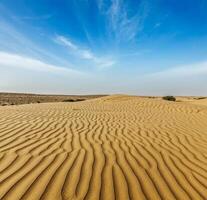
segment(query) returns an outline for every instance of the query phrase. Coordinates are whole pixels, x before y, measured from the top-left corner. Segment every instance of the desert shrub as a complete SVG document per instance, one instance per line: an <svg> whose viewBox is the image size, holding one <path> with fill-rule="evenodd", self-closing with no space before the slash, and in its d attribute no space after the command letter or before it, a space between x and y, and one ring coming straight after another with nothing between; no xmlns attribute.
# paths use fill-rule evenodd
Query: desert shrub
<svg viewBox="0 0 207 200"><path fill-rule="evenodd" d="M164 96L163 99L169 101L176 101L176 98L173 96Z"/></svg>
<svg viewBox="0 0 207 200"><path fill-rule="evenodd" d="M8 102L5 102L1 103L1 106L8 106L10 104Z"/></svg>
<svg viewBox="0 0 207 200"><path fill-rule="evenodd" d="M84 101L86 99L77 99L74 101Z"/></svg>
<svg viewBox="0 0 207 200"><path fill-rule="evenodd" d="M63 100L63 102L73 102L84 101L86 99L67 99Z"/></svg>
<svg viewBox="0 0 207 200"><path fill-rule="evenodd" d="M198 100L206 99L206 97L197 97L199 98L195 98Z"/></svg>
<svg viewBox="0 0 207 200"><path fill-rule="evenodd" d="M63 100L63 102L75 102L75 100L73 99L67 99Z"/></svg>

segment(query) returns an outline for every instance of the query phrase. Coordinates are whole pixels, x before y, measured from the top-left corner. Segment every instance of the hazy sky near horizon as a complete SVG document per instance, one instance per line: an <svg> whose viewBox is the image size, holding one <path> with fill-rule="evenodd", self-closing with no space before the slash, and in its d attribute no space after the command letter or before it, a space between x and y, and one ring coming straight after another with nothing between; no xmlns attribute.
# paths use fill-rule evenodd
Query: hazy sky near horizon
<svg viewBox="0 0 207 200"><path fill-rule="evenodd" d="M0 91L9 92L23 92L69 94L87 94L102 93L106 94L121 93L140 95L207 95L207 0L80 0L0 0Z"/></svg>

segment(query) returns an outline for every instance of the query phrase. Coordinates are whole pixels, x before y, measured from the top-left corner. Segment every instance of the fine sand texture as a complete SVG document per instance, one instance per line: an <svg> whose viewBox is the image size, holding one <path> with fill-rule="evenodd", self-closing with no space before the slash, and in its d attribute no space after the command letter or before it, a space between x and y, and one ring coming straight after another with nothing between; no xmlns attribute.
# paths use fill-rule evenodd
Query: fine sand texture
<svg viewBox="0 0 207 200"><path fill-rule="evenodd" d="M0 200L83 200L169 200L207 200L207 104L197 105L186 102L172 102L156 99L116 95L78 102L47 103L0 107Z"/></svg>

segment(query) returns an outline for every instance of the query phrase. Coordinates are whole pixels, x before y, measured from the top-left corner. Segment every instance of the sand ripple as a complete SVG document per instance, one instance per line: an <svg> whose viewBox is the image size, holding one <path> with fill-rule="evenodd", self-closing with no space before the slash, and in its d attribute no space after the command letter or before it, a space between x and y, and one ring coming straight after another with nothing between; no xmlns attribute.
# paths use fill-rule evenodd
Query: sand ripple
<svg viewBox="0 0 207 200"><path fill-rule="evenodd" d="M80 200L84 199L91 200L129 200L172 200L176 199L183 200L207 200L207 107L181 103L176 103L153 99L123 96L112 96L83 102L71 103L52 103L4 107L0 108L0 200L16 200L20 199L35 200L41 199L50 200Z"/></svg>

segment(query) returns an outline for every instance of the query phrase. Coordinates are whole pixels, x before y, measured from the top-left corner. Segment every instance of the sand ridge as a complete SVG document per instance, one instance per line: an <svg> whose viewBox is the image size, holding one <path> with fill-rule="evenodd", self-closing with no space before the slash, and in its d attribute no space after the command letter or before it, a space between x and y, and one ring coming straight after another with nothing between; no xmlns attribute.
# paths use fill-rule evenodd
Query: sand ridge
<svg viewBox="0 0 207 200"><path fill-rule="evenodd" d="M119 95L73 103L50 103L3 107L0 107L0 200L15 200L19 199L36 200L40 199L51 200L79 200L83 199L92 200L123 200L156 200L160 199L167 200L203 200L207 198L207 107L185 103L168 102L158 99L151 99Z"/></svg>

